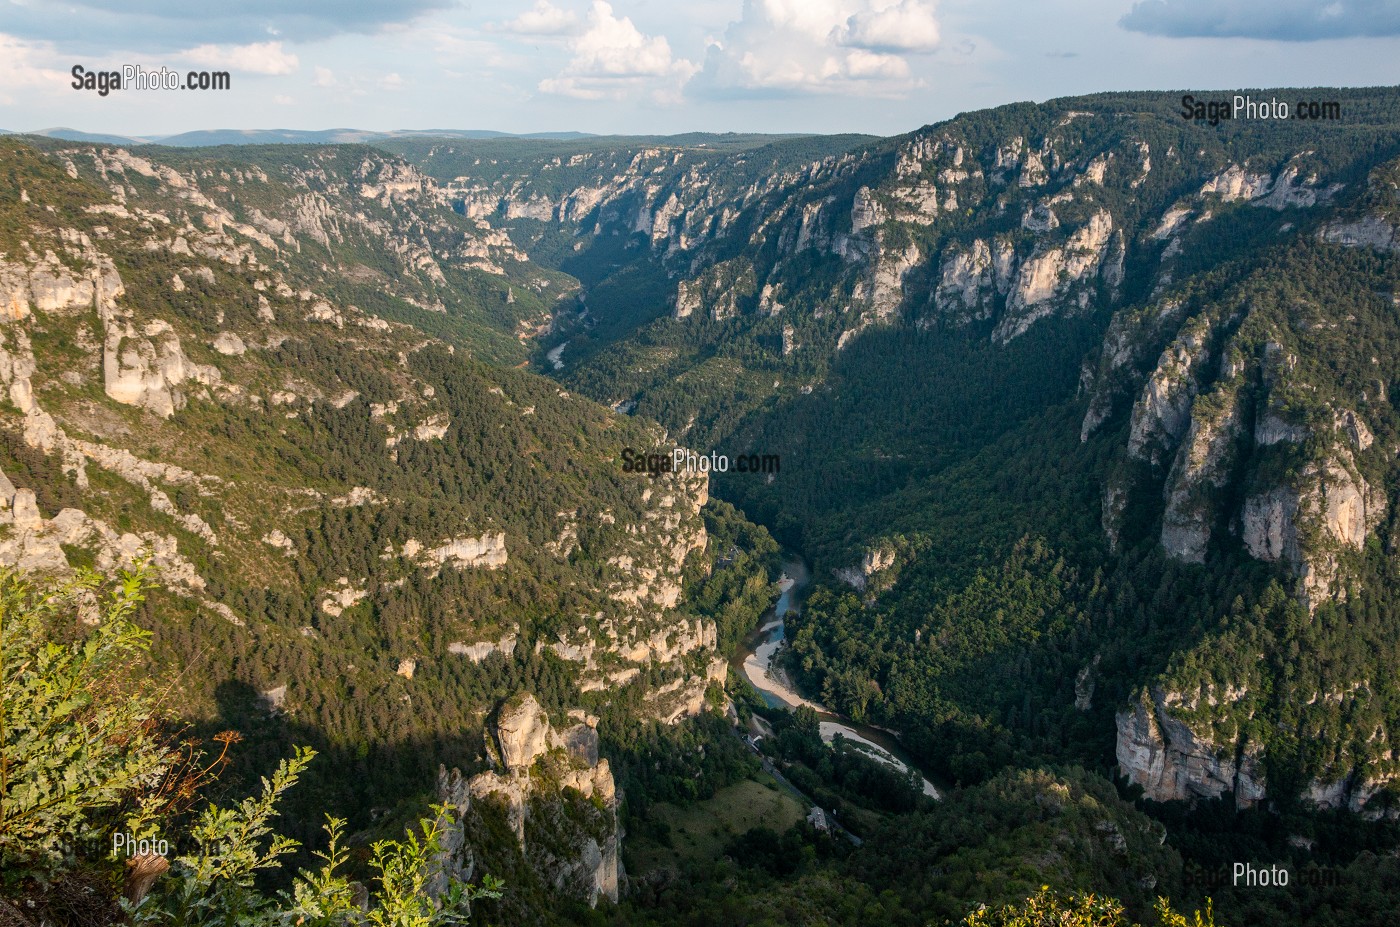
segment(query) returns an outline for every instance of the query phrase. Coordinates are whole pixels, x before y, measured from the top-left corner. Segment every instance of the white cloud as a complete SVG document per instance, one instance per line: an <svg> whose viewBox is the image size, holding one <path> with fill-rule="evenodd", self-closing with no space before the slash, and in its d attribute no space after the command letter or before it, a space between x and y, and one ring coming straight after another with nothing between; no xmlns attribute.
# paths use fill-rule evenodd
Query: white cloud
<svg viewBox="0 0 1400 927"><path fill-rule="evenodd" d="M929 52L936 47L940 38L940 30L932 5L921 0L902 0L898 4L881 9L868 9L859 11L849 17L844 27L838 30L837 40L842 45L878 51L897 52Z"/></svg>
<svg viewBox="0 0 1400 927"><path fill-rule="evenodd" d="M258 75L277 76L290 74L299 68L299 60L295 54L284 51L282 42L275 41L232 46L202 45L182 52L181 56L195 63L211 67L225 68Z"/></svg>
<svg viewBox="0 0 1400 927"><path fill-rule="evenodd" d="M70 88L72 76L57 63L57 53L50 42L29 42L0 32L0 103L13 106L17 101L10 93L18 90L24 98L31 98L37 92L55 92ZM21 130L27 127L7 124L6 129Z"/></svg>
<svg viewBox="0 0 1400 927"><path fill-rule="evenodd" d="M559 76L540 81L540 91L586 99L616 98L640 91L649 91L653 97L660 99L673 97L676 89L695 72L696 68L691 62L674 57L665 36L648 36L639 31L629 18L615 16L609 3L595 0L588 15L587 28L569 44L574 56Z"/></svg>
<svg viewBox="0 0 1400 927"><path fill-rule="evenodd" d="M290 96L284 94L281 94L274 96L273 101L275 104L285 106L290 106L295 104L295 100Z"/></svg>
<svg viewBox="0 0 1400 927"><path fill-rule="evenodd" d="M384 76L380 81L380 86L387 90L396 90L401 89L404 85L404 79L395 71Z"/></svg>
<svg viewBox="0 0 1400 927"><path fill-rule="evenodd" d="M911 77L908 63L900 56L869 51L864 49L856 49L838 61L837 69L831 74L850 80L883 81L906 81Z"/></svg>
<svg viewBox="0 0 1400 927"><path fill-rule="evenodd" d="M519 35L540 36L560 36L577 34L580 25L578 17L573 11L556 7L547 0L537 0L534 7L512 20L499 26L493 27L493 31L507 32Z"/></svg>
<svg viewBox="0 0 1400 927"><path fill-rule="evenodd" d="M741 18L729 24L721 40L710 45L703 72L691 83L691 90L717 96L834 93L884 97L899 96L918 86L905 55L934 50L941 32L930 0L746 0Z"/></svg>
<svg viewBox="0 0 1400 927"><path fill-rule="evenodd" d="M338 82L333 71L327 67L317 66L314 69L314 75L313 86L324 88L328 88L336 86Z"/></svg>

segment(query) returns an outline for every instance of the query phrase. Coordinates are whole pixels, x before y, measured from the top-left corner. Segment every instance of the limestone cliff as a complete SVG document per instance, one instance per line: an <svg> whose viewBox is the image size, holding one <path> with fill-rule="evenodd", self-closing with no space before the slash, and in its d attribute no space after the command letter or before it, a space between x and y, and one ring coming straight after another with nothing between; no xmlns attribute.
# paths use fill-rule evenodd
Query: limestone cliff
<svg viewBox="0 0 1400 927"><path fill-rule="evenodd" d="M1230 315L1208 310L1192 316L1182 304L1169 300L1158 311L1123 314L1109 328L1097 372L1090 369L1091 398L1081 430L1081 440L1088 440L1110 415L1152 341L1179 325L1140 387L1132 411L1122 457L1147 466L1161 486L1161 545L1172 558L1199 563L1205 560L1215 532L1223 527L1239 537L1246 551L1256 559L1284 564L1298 580L1299 596L1311 606L1344 591L1339 568L1341 553L1360 550L1388 508L1388 500L1363 477L1360 461L1372 454L1373 437L1361 414L1310 398L1311 387L1298 386L1297 356L1282 345L1288 339L1276 321L1246 307ZM1105 532L1116 545L1119 519L1129 496L1148 487L1130 482L1124 468L1104 485ZM1274 462L1282 458L1292 462L1282 473Z"/></svg>
<svg viewBox="0 0 1400 927"><path fill-rule="evenodd" d="M1257 754L1245 745L1219 745L1198 736L1187 726L1172 716L1169 706L1180 697L1154 690L1143 694L1131 710L1118 713L1116 754L1120 769L1133 783L1142 787L1146 797L1156 801L1175 801L1218 797L1227 792L1233 792L1236 806L1242 808L1255 804L1265 796L1266 788Z"/></svg>
<svg viewBox="0 0 1400 927"><path fill-rule="evenodd" d="M1080 391L1088 398L1080 439L1115 441L1119 458L1103 485L1103 527L1111 547L1124 547L1126 530L1147 531L1168 557L1229 572L1243 556L1275 565L1283 594L1271 588L1251 614L1220 608L1219 626L1117 716L1117 755L1121 770L1158 801L1233 794L1241 806L1265 798L1264 758L1311 777L1302 796L1321 806L1381 815L1397 769L1386 723L1375 720L1374 665L1329 666L1299 642L1282 654L1257 624L1266 611L1316 631L1315 622L1343 620L1351 600L1389 534L1394 446L1384 453L1378 422L1392 419L1380 354L1362 351L1346 374L1333 365L1350 345L1386 339L1393 300L1390 291L1353 293L1355 272L1334 286L1349 296L1324 298L1328 285L1314 280L1276 300L1269 289L1278 278L1262 269L1234 275L1207 297L1159 276L1151 305L1117 314L1096 357L1084 365ZM1297 158L1274 176L1229 166L1164 214L1149 239L1188 242L1198 226L1227 209L1320 210L1344 189L1297 168ZM1392 164L1374 172L1368 193L1306 232L1319 259L1350 267L1347 248L1389 253L1393 202ZM1286 739L1273 741L1275 726L1288 724L1323 738L1316 754L1301 760Z"/></svg>
<svg viewBox="0 0 1400 927"><path fill-rule="evenodd" d="M598 757L597 719L586 717L565 730L555 730L537 700L526 692L507 701L499 710L493 729L488 731L488 753L497 768L472 777L465 790L477 801L500 805L525 857L546 882L595 906L601 897L616 903L624 877L620 856L621 832L617 814L618 797L607 759ZM440 772L440 791L459 792L460 774Z"/></svg>
<svg viewBox="0 0 1400 927"><path fill-rule="evenodd" d="M1056 300L1063 300L1075 291L1073 305L1086 309L1095 298L1086 286L1092 282L1103 266L1114 224L1110 212L1101 209L1094 212L1085 224L1070 235L1062 246L1039 249L1023 262L1008 295L1006 312L993 334L994 340L1004 343L1022 334L1035 322L1057 309Z"/></svg>
<svg viewBox="0 0 1400 927"><path fill-rule="evenodd" d="M634 687L650 715L669 723L696 714L727 671L714 618L687 603L681 580L707 550L708 477L698 473L639 479L621 473L619 451L665 440L659 427L615 413L510 364L488 365L467 355L495 342L490 332L434 334L439 313L499 297L494 313L554 303L562 276L530 264L502 231L453 211L440 183L382 153L348 146L280 152L254 165L201 152L170 164L107 146L65 145L48 154L8 140L0 148L8 168L67 193L56 207L0 196L0 219L15 232L0 263L0 565L62 575L87 566L108 573L146 561L153 569L155 612L179 629L160 658L178 662L193 652L251 654L234 673L254 704L315 724L323 705L337 704L337 724L371 730L382 720L433 743L481 722L481 714L446 681L463 672L498 672L498 661L552 660L561 684L576 694ZM213 688L190 676L189 710L215 709ZM711 268L725 286L746 285L743 261ZM575 785L602 794L612 789L597 770ZM539 320L507 333L509 343L536 337ZM500 741L514 750L509 716Z"/></svg>

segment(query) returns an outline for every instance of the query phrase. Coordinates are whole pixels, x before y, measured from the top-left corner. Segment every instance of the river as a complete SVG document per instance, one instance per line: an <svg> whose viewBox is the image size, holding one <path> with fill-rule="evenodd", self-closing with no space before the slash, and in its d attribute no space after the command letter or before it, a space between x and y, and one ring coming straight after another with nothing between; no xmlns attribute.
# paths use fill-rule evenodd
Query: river
<svg viewBox="0 0 1400 927"><path fill-rule="evenodd" d="M807 569L799 560L783 563L783 577L780 583L781 594L774 608L765 614L761 626L747 637L732 662L737 670L752 684L770 707L793 710L800 706L810 707L818 714L821 738L830 744L838 734L876 760L904 772L916 767L899 747L896 738L886 731L856 723L801 695L781 667L774 665L774 658L786 644L784 618L791 610L795 612L798 597L809 581ZM941 798L940 790L920 771L924 794L934 798Z"/></svg>

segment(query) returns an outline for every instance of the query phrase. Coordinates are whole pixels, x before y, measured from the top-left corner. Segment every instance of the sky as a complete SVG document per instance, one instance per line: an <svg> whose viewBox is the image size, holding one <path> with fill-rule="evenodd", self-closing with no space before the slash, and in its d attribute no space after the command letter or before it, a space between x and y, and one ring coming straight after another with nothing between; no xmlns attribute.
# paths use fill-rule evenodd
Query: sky
<svg viewBox="0 0 1400 927"><path fill-rule="evenodd" d="M1400 0L687 0L0 0L0 129L25 131L56 127L147 137L218 128L490 129L509 132L570 131L639 134L716 131L901 133L976 108L1106 90L1400 85ZM106 95L72 87L75 64L91 72L122 68L229 71L231 88L225 91L123 91Z"/></svg>

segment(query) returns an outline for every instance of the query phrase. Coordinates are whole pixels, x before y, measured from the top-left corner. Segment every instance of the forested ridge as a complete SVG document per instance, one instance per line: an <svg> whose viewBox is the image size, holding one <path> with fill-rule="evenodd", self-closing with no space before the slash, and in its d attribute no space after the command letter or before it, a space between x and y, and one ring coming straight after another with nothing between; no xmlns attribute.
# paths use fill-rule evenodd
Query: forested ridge
<svg viewBox="0 0 1400 927"><path fill-rule="evenodd" d="M201 792L217 803L241 800L302 746L318 751L280 801L280 831L304 845L258 884L269 904L313 866L327 812L346 819L352 876L374 880L370 844L428 832L449 770L509 780L500 721L529 694L562 740L515 781L532 783L518 806L477 795L458 825L474 867L506 883L472 911L482 923L999 923L1072 910L1095 923L1184 924L1171 905L1223 923L1388 924L1395 906L1400 638L1396 563L1397 161L1400 129L1394 90L1306 90L1340 99L1346 118L1334 124L1194 124L1179 118L1179 94L1106 94L971 113L897 137L395 140L369 145L134 151L22 138L0 145L0 248L5 284L27 300L0 332L9 402L0 421L7 562L119 574L126 535L154 550L166 577L130 613L152 636L142 667L173 695L157 721L230 762ZM770 709L725 662L773 603L781 553L806 559L815 582L788 621L783 665L804 693L855 721L893 730L910 757L951 789L937 802L850 742L823 743L818 715ZM710 482L622 473L623 447L779 455L776 475L715 474ZM604 856L614 835L622 889L615 905L571 882L581 838ZM1239 859L1290 868L1290 890L1246 891L1222 876ZM1150 781L1124 763L1148 735L1185 774ZM861 845L809 822L807 799L836 816ZM38 278L66 273L77 296L42 298ZM558 784L600 772L609 763L606 792ZM140 363L138 398L112 373Z"/></svg>

